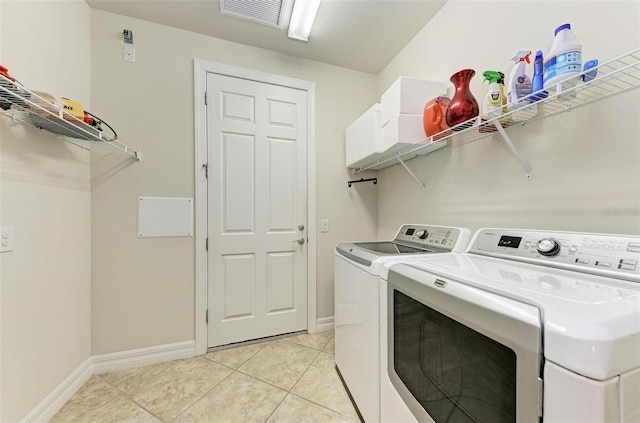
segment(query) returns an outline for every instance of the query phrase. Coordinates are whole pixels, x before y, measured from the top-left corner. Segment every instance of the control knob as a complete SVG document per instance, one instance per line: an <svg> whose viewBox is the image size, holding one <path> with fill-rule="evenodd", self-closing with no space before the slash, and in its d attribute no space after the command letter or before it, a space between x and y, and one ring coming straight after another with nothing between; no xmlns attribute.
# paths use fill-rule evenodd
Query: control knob
<svg viewBox="0 0 640 423"><path fill-rule="evenodd" d="M550 238L546 238L539 241L537 245L537 250L541 255L546 256L553 256L557 254L560 250L560 244L556 241Z"/></svg>
<svg viewBox="0 0 640 423"><path fill-rule="evenodd" d="M428 235L428 232L425 230L421 230L417 232L417 237L420 239L426 239Z"/></svg>

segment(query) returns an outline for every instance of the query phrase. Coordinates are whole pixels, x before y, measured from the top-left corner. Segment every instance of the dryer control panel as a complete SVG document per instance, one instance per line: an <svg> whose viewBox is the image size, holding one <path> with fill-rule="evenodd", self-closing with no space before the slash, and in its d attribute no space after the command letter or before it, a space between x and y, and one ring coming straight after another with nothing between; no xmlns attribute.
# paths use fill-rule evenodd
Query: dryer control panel
<svg viewBox="0 0 640 423"><path fill-rule="evenodd" d="M406 224L401 226L394 239L394 242L431 247L442 249L449 251L463 251L467 246L470 235L470 231L465 228L446 227L440 226L410 224Z"/></svg>
<svg viewBox="0 0 640 423"><path fill-rule="evenodd" d="M477 231L468 250L468 253L509 259L594 274L640 282L640 236L634 236L550 231L484 228Z"/></svg>

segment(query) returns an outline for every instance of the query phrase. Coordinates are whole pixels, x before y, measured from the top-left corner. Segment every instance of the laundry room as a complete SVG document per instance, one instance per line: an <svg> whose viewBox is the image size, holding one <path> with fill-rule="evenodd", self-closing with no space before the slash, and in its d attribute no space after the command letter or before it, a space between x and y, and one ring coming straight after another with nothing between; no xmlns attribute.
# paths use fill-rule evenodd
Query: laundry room
<svg viewBox="0 0 640 423"><path fill-rule="evenodd" d="M585 281L606 291L615 286L620 295L598 302L590 292L579 295L604 317L588 328L622 336L622 321L629 318L628 337L639 339L640 271L633 263L640 244L640 7L639 1L447 1L321 0L310 35L286 36L294 5L313 1L172 0L0 0L0 302L0 422L83 421L493 421L470 406L459 416L444 406L434 413L424 408L400 371L385 384L385 361L395 338L383 334L393 319L394 288L408 309L428 302L414 286L437 283L415 269L433 276L451 290L467 278L460 269L472 269L477 281L496 273L502 280L477 289L504 297L502 281L537 279L545 288L570 284L581 260L589 261ZM550 365L515 369L516 375L536 372L550 392L581 387L574 374L602 382L593 392L622 392L627 401L640 395L640 343L621 344L625 359L592 373L563 355L587 350L563 348L558 329L557 350L548 352L502 342L531 363L544 356ZM582 58L571 84L552 83L536 88L537 51L547 60L560 35L570 33ZM361 379L340 366L340 351L353 352L360 343L377 349L370 405L359 402ZM513 400L514 421L583 422L573 409ZM412 266L379 259L371 244L358 253L358 242L388 242L441 253ZM444 106L437 130L427 130L427 105L442 101L454 106L462 89L475 98L475 112L454 123ZM526 319L558 311L524 286L501 305ZM285 24L266 26L223 10L225 2L251 8L271 3L284 5ZM539 339L546 323L504 328L507 334L483 332L494 321L485 311L468 312L478 318L468 326L500 344L511 330ZM342 258L372 278L375 289L338 291L338 262ZM640 410L604 401L592 421L638 422ZM375 325L360 333L339 330L340 312L347 323L361 302L372 308ZM387 124L407 117L414 127L394 128L392 149L372 146ZM507 97L516 68L530 79L529 91L513 101ZM495 109L484 108L494 88L505 101ZM357 121L369 125L367 136L349 136ZM384 109L394 95L397 107L385 123ZM516 380L512 393L535 397ZM349 156L352 147L368 150L355 160ZM385 397L402 403L402 412L394 403L384 412ZM420 96L420 83L438 88ZM602 336L600 345L613 345L615 336ZM398 338L416 335L396 328ZM404 112L404 103L414 101L414 110ZM419 135L407 143L409 128ZM625 254L609 256L623 245Z"/></svg>

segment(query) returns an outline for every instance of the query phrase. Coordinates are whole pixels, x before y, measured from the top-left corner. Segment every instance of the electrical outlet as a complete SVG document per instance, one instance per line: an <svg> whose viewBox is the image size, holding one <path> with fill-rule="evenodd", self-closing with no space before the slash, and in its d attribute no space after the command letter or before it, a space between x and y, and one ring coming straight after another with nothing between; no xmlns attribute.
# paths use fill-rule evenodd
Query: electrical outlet
<svg viewBox="0 0 640 423"><path fill-rule="evenodd" d="M124 44L124 49L123 51L124 57L123 57L125 62L135 62L135 49L133 45L129 44Z"/></svg>
<svg viewBox="0 0 640 423"><path fill-rule="evenodd" d="M0 227L0 252L6 252L13 251L13 228L12 226Z"/></svg>
<svg viewBox="0 0 640 423"><path fill-rule="evenodd" d="M329 221L326 219L324 219L320 221L321 232L323 232L325 233L329 231Z"/></svg>

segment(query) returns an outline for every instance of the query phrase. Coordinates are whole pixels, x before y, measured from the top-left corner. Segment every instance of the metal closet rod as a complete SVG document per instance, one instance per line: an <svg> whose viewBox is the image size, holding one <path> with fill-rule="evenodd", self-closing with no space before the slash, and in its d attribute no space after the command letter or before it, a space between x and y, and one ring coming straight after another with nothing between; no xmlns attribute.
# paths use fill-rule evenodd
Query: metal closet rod
<svg viewBox="0 0 640 423"><path fill-rule="evenodd" d="M372 178L364 179L362 178L358 180L353 180L346 182L348 183L348 187L350 187L353 185L351 184L357 183L373 181L374 186L376 183L377 185L377 178Z"/></svg>

